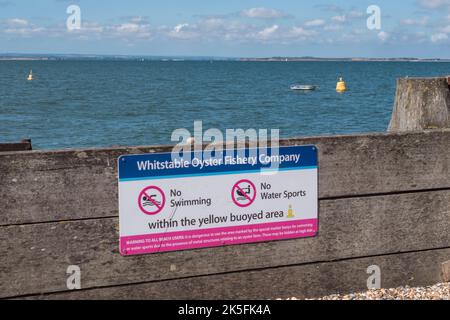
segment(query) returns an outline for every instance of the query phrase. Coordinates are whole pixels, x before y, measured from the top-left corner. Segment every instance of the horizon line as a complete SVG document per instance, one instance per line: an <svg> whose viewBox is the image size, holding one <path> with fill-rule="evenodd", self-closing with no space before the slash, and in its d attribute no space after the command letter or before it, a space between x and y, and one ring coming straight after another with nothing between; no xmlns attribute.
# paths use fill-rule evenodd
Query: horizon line
<svg viewBox="0 0 450 320"><path fill-rule="evenodd" d="M450 58L429 57L423 58L418 57L398 56L371 57L369 56L348 56L336 57L330 56L326 57L320 56L294 56L290 55L260 56L231 56L209 55L162 55L140 54L122 54L84 53L31 53L9 52L0 52L0 57L40 57L44 58L57 57L109 57L132 58L158 58L162 59L167 58L204 59L252 59L256 60L275 59L313 59L336 60L352 59L355 60L359 59L372 60L450 60Z"/></svg>

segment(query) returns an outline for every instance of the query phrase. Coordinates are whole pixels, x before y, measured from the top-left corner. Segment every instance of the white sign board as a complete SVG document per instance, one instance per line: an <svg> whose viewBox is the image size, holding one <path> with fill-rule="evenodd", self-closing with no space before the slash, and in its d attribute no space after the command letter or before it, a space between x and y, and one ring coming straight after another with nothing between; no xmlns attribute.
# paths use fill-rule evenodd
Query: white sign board
<svg viewBox="0 0 450 320"><path fill-rule="evenodd" d="M268 149L227 150L213 158L198 159L193 152L189 160L172 160L171 153L120 156L119 161L119 205L120 227L120 251L122 255L131 255L183 250L199 248L290 239L316 236L318 229L318 180L317 149L313 145L299 147L281 147L276 151Z"/></svg>

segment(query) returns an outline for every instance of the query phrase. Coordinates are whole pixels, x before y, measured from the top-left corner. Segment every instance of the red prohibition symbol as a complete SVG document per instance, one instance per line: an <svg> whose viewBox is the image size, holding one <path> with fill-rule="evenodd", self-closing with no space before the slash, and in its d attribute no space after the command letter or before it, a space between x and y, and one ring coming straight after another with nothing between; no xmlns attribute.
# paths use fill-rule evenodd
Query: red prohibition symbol
<svg viewBox="0 0 450 320"><path fill-rule="evenodd" d="M161 212L164 207L166 199L163 191L159 188L155 186L149 186L142 190L139 195L138 200L138 204L140 209L144 214L151 215L155 215Z"/></svg>
<svg viewBox="0 0 450 320"><path fill-rule="evenodd" d="M245 179L239 181L233 186L231 194L233 202L238 206L243 208L251 205L254 201L256 197L256 188L254 184L249 180Z"/></svg>

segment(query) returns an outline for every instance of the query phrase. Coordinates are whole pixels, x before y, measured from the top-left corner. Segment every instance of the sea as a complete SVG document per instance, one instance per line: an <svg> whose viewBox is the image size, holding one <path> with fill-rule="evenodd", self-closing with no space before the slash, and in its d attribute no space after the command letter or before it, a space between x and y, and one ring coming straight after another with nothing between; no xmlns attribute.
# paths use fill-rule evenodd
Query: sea
<svg viewBox="0 0 450 320"><path fill-rule="evenodd" d="M311 136L376 132L385 132L389 123L395 97L396 79L402 77L425 77L450 75L450 62L336 62L332 61L302 62L220 61L156 61L50 60L46 61L0 61L0 142L17 142L24 138L32 139L33 149L56 149L171 144L172 131L183 127L193 133L195 121L202 121L203 131L214 127L225 133L225 129L279 129L281 137ZM289 89L292 84L309 84L319 86L315 92L296 92ZM336 93L335 88L338 77L343 77L349 90L344 93ZM33 71L34 81L26 81L29 71Z"/></svg>

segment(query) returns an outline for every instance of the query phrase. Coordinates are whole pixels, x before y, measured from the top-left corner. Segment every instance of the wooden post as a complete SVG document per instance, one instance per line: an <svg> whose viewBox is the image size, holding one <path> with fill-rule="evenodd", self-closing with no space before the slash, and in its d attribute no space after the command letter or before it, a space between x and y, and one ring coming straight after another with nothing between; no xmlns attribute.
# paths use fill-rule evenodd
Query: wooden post
<svg viewBox="0 0 450 320"><path fill-rule="evenodd" d="M0 143L0 152L4 152L21 151L28 151L32 150L32 146L31 141L30 139L24 139L20 141L22 142L14 143Z"/></svg>
<svg viewBox="0 0 450 320"><path fill-rule="evenodd" d="M441 78L406 78L398 79L396 96L394 108L388 132L420 131L435 129L450 128L450 78L443 77Z"/></svg>
<svg viewBox="0 0 450 320"><path fill-rule="evenodd" d="M450 260L443 263L442 264L442 278L443 282L450 282Z"/></svg>

